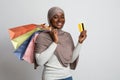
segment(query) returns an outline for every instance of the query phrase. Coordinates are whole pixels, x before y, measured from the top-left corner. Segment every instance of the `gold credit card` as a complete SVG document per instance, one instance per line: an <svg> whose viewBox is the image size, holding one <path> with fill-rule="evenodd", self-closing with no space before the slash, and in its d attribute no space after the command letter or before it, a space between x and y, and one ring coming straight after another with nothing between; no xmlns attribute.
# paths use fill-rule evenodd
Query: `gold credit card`
<svg viewBox="0 0 120 80"><path fill-rule="evenodd" d="M82 32L84 29L84 24L83 23L79 23L78 26L79 31Z"/></svg>

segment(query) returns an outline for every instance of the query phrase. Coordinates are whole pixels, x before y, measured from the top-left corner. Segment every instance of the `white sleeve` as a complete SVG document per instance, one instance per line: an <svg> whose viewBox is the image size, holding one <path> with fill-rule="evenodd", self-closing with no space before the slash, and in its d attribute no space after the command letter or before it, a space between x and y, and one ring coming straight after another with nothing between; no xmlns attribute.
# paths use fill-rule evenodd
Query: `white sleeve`
<svg viewBox="0 0 120 80"><path fill-rule="evenodd" d="M73 52L73 54L71 62L72 63L78 58L80 50L81 50L82 44L81 44L78 42Z"/></svg>
<svg viewBox="0 0 120 80"><path fill-rule="evenodd" d="M35 56L37 64L42 66L43 65L47 62L54 53L55 50L57 46L58 45L54 42L52 43L51 44L46 50L41 53L35 53Z"/></svg>

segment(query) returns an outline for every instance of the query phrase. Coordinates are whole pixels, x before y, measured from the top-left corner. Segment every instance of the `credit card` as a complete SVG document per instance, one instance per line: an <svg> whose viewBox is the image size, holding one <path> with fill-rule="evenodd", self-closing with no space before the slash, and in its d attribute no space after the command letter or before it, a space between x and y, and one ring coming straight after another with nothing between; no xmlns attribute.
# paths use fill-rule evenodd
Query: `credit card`
<svg viewBox="0 0 120 80"><path fill-rule="evenodd" d="M79 31L82 32L84 29L84 24L83 23L79 23L78 26Z"/></svg>

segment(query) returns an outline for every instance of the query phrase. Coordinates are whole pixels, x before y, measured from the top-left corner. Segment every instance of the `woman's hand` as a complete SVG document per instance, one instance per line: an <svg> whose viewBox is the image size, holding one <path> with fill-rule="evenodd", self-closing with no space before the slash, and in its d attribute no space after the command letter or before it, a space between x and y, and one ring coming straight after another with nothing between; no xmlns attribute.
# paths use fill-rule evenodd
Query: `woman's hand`
<svg viewBox="0 0 120 80"><path fill-rule="evenodd" d="M52 29L50 32L50 34L52 38L55 43L58 43L58 34L57 29Z"/></svg>
<svg viewBox="0 0 120 80"><path fill-rule="evenodd" d="M46 26L45 23L44 24L36 25L36 27L42 29L42 30L46 30L51 31L51 27L50 26Z"/></svg>
<svg viewBox="0 0 120 80"><path fill-rule="evenodd" d="M85 30L83 30L80 35L79 37L79 41L78 39L79 43L84 43L82 42L86 39L87 35L87 31Z"/></svg>
<svg viewBox="0 0 120 80"><path fill-rule="evenodd" d="M42 29L42 30L46 30L50 31L50 35L54 42L57 43L58 43L58 34L57 29L53 29L51 26L47 26L44 24L40 24L42 25L36 25L36 27Z"/></svg>

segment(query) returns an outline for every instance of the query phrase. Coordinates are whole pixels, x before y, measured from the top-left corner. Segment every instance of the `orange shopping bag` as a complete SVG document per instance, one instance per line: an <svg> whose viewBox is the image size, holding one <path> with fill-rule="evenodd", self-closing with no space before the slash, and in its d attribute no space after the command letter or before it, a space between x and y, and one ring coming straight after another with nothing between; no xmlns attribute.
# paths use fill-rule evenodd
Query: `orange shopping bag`
<svg viewBox="0 0 120 80"><path fill-rule="evenodd" d="M28 25L24 25L12 28L8 29L10 37L10 39L13 39L17 37L30 31L36 28L36 24L26 24Z"/></svg>

